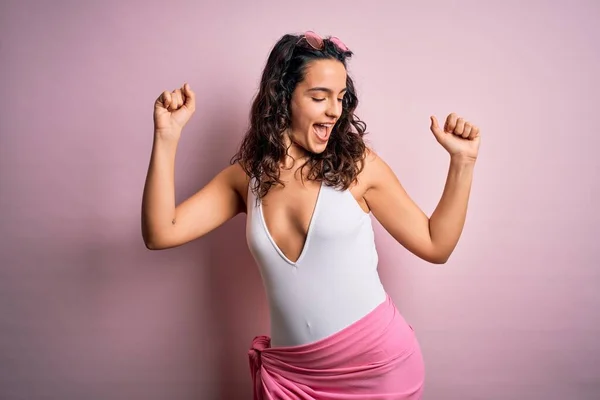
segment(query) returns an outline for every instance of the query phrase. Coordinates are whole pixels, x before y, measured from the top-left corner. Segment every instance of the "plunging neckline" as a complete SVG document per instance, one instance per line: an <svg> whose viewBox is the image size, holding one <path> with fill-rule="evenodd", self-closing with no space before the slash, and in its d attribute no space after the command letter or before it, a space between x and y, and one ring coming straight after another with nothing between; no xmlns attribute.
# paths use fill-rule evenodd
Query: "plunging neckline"
<svg viewBox="0 0 600 400"><path fill-rule="evenodd" d="M288 258L277 244L271 234L268 227L264 216L262 203L262 199L259 199L258 204L260 218L266 234L274 248L284 261L296 267L301 261L305 255L309 246L314 223L319 209L320 201L324 187L323 180L320 184L316 200L314 205L305 239L299 256L296 261L293 261Z"/></svg>

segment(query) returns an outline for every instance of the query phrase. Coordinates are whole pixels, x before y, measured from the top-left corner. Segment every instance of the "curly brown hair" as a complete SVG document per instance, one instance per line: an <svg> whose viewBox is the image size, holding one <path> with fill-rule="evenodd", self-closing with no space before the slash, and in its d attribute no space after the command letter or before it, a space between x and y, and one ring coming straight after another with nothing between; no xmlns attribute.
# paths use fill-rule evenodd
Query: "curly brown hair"
<svg viewBox="0 0 600 400"><path fill-rule="evenodd" d="M253 102L250 113L250 124L238 150L231 160L231 164L238 162L251 179L252 184L251 188L258 198L264 197L272 186L279 184L284 185L280 178L280 164L285 157L287 151L282 134L291 126L290 102L295 88L304 79L307 66L311 61L323 59L334 59L340 61L346 69L346 62L353 54L350 50L343 51L328 39L324 39L324 46L322 50L317 50L307 45L301 36L286 34L273 47L262 74L259 90ZM319 154L312 154L300 169L308 168L307 179L321 181L326 185L346 189L354 182L364 166L364 159L366 147L363 138L366 133L366 124L357 117L354 113L359 104L353 80L347 74L346 85L347 90L342 101L342 112L332 132L326 150Z"/></svg>

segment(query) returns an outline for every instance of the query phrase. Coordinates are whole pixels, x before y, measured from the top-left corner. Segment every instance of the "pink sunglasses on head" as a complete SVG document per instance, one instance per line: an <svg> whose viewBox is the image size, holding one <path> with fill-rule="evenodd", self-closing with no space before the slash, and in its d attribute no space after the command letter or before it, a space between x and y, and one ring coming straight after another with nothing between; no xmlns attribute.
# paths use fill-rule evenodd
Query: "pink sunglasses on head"
<svg viewBox="0 0 600 400"><path fill-rule="evenodd" d="M308 31L298 40L297 45L302 39L306 39L307 43L313 48L317 50L322 50L324 47L324 39L313 31ZM331 37L328 39L342 51L348 51L347 47L339 38L335 37Z"/></svg>

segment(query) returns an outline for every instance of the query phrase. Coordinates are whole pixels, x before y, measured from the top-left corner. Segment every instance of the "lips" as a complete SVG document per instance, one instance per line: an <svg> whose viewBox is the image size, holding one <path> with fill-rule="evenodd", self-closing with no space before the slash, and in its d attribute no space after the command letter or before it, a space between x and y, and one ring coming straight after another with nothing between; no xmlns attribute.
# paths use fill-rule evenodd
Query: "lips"
<svg viewBox="0 0 600 400"><path fill-rule="evenodd" d="M319 140L325 142L329 139L332 129L334 125L333 123L317 123L313 124L313 129L316 135Z"/></svg>

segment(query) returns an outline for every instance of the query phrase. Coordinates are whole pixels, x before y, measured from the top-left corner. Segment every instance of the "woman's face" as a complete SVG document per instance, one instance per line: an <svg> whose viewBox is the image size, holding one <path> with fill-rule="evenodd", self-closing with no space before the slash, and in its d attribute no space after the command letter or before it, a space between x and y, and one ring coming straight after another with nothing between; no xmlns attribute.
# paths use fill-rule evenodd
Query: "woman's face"
<svg viewBox="0 0 600 400"><path fill-rule="evenodd" d="M301 152L320 153L325 150L333 128L342 113L342 102L346 89L346 71L344 65L336 60L327 59L313 61L307 65L304 81L298 83L292 95L291 104L291 125L288 135L292 143L290 150L290 156L302 156Z"/></svg>

